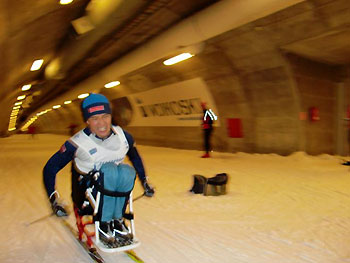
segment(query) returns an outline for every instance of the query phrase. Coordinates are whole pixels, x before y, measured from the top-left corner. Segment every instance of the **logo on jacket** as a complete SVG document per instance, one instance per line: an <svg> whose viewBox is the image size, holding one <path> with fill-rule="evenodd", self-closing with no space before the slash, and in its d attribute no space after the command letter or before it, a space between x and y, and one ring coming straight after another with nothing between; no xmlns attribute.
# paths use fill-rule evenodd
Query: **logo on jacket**
<svg viewBox="0 0 350 263"><path fill-rule="evenodd" d="M92 155L96 153L97 152L97 148L94 148L89 150L90 155Z"/></svg>
<svg viewBox="0 0 350 263"><path fill-rule="evenodd" d="M64 144L63 144L60 149L59 151L60 153L64 153L66 150L66 148Z"/></svg>

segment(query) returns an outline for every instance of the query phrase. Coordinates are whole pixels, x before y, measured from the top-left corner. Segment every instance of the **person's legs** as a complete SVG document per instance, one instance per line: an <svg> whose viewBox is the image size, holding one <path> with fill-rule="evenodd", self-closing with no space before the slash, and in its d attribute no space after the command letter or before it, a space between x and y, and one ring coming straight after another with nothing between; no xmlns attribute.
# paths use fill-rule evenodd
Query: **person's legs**
<svg viewBox="0 0 350 263"><path fill-rule="evenodd" d="M209 154L210 150L210 139L211 129L205 129L204 132L204 144L205 154L201 157L203 158L207 158L211 156Z"/></svg>
<svg viewBox="0 0 350 263"><path fill-rule="evenodd" d="M205 152L208 153L209 153L209 149L210 145L209 147L209 141L210 131L211 130L207 129L205 131Z"/></svg>
<svg viewBox="0 0 350 263"><path fill-rule="evenodd" d="M130 166L125 164L122 164L118 165L118 175L117 185L118 183L117 191L120 192L131 192L134 187L134 185L136 177L136 171ZM128 197L120 197L116 198L116 208L114 212L113 218L115 219L119 219L123 217L126 208Z"/></svg>
<svg viewBox="0 0 350 263"><path fill-rule="evenodd" d="M130 192L133 189L136 176L136 172L131 166L124 164L116 165L112 163L108 163L101 166L101 171L103 174L103 186L105 189L113 192L126 193ZM109 196L103 195L103 206L102 210L101 221L110 221L114 219L118 219L122 218L125 210L126 206L127 197L119 197Z"/></svg>
<svg viewBox="0 0 350 263"><path fill-rule="evenodd" d="M123 221L123 217L129 196L123 196L119 197L103 195L99 210L100 214L101 227L105 227L107 232L114 237L116 242L123 243L132 238L129 234L131 233ZM136 175L136 171L131 166L124 164L117 165L113 163L106 163L101 166L102 181L101 184L103 185L104 189L112 192L127 193L131 192L134 186Z"/></svg>

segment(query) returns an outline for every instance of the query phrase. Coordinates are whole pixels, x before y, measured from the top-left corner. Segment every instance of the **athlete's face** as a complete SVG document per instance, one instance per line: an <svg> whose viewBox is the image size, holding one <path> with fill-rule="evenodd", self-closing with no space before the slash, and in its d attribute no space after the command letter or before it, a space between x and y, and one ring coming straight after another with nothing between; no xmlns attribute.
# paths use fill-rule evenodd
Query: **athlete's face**
<svg viewBox="0 0 350 263"><path fill-rule="evenodd" d="M98 114L90 117L86 122L88 125L92 133L96 134L97 136L101 138L105 138L109 136L111 131L111 114Z"/></svg>

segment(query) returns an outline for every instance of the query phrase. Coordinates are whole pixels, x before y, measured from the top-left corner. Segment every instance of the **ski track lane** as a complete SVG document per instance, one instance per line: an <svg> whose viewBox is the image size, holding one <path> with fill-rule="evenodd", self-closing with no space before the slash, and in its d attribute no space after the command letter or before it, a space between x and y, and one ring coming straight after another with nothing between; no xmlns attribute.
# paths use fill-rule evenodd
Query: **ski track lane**
<svg viewBox="0 0 350 263"><path fill-rule="evenodd" d="M300 152L285 157L274 154L220 153L213 153L214 158L200 159L201 151L176 150L168 148L144 146L138 146L152 185L157 189L154 198L143 197L134 203L136 231L142 245L134 250L146 263L176 263L180 262L197 263L343 263L350 262L350 219L350 176L348 167L339 164L339 157L327 155L313 156ZM34 140L26 135L20 135L0 139L2 154L0 161L1 172L0 179L0 205L2 213L0 228L3 234L0 240L0 263L39 262L85 263L92 262L90 258L73 237L54 216L28 226L29 223L51 213L42 182L42 169L49 157L60 147L67 137L55 135L37 135ZM199 174L209 177L222 172L229 173L228 194L224 196L212 197L197 195L188 192L193 183L193 174ZM57 175L57 187L63 199L71 210L69 165ZM134 262L124 254L102 254L107 262ZM142 193L142 188L137 180L134 191L134 198ZM69 220L72 225L76 222L72 213Z"/></svg>

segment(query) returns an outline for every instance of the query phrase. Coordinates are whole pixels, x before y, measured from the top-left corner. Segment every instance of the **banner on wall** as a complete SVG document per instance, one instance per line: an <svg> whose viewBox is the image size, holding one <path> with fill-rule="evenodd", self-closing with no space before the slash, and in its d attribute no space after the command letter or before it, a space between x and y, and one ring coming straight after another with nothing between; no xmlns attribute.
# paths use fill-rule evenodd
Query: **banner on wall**
<svg viewBox="0 0 350 263"><path fill-rule="evenodd" d="M201 120L203 114L201 106L201 102L206 102L209 108L217 115L217 109L213 100L210 92L204 81L200 78L188 80L134 94L119 98L111 101L113 105L113 114L118 124L126 126L200 126ZM220 126L219 120L216 120L214 126Z"/></svg>

